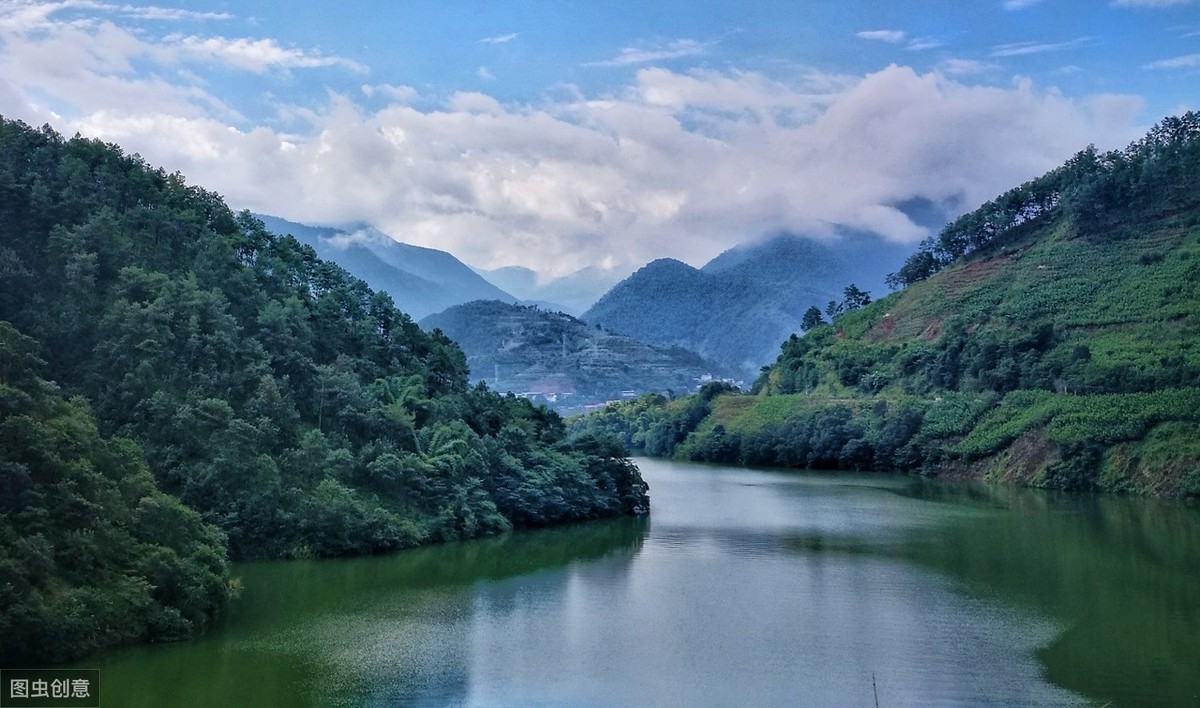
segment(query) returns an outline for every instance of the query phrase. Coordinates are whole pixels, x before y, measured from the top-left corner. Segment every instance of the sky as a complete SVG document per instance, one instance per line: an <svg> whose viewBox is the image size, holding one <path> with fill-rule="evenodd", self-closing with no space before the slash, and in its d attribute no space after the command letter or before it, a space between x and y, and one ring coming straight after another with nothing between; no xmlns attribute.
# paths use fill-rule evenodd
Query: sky
<svg viewBox="0 0 1200 708"><path fill-rule="evenodd" d="M526 266L552 277L586 266L627 267L665 256L700 265L729 247L785 231L825 239L862 230L914 245L944 222L1053 167L1091 143L1102 149L1121 148L1163 117L1200 107L1200 0L846 0L430 1L418 0L113 2L0 0L0 116L113 143L224 197L230 206L315 224L369 223L404 242L447 250L475 267Z"/></svg>

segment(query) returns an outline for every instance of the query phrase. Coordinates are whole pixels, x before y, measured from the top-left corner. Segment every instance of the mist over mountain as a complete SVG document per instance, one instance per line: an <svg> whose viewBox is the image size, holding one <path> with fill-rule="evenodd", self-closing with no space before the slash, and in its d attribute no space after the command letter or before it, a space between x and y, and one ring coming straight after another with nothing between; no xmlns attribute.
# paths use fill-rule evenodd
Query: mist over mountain
<svg viewBox="0 0 1200 708"><path fill-rule="evenodd" d="M913 247L890 243L869 235L854 234L831 244L793 235L784 234L729 249L699 269L673 259L657 259L616 285L582 316L585 321L649 342L686 348L712 360L751 373L778 355L780 341L797 332L804 312L813 305L823 309L830 300L841 301L844 287L851 283L880 296L885 292L884 275L896 269Z"/></svg>
<svg viewBox="0 0 1200 708"><path fill-rule="evenodd" d="M257 214L268 230L281 235L290 234L303 243L312 246L321 258L334 261L375 289L387 292L400 310L407 313L416 320L454 305L479 299L489 299L516 302L517 298L492 284L449 253L434 249L405 244L366 224L354 224L341 228L306 225L271 216Z"/></svg>
<svg viewBox="0 0 1200 708"><path fill-rule="evenodd" d="M537 271L519 266L508 266L492 270L476 269L478 273L497 286L519 298L527 304L537 304L548 309L554 309L578 317L619 281L630 274L631 270L626 268L606 268L590 266L566 275L541 282Z"/></svg>

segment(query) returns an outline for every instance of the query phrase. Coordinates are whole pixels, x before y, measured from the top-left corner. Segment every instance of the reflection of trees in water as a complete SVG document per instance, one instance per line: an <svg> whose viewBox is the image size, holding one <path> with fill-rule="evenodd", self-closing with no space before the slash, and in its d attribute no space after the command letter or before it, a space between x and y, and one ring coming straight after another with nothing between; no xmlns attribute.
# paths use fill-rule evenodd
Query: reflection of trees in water
<svg viewBox="0 0 1200 708"><path fill-rule="evenodd" d="M648 534L650 523L648 517L637 517L541 531L531 534L517 545L507 544L494 552L484 551L485 558L479 558L480 577L494 582L475 586L476 608L494 614L508 614L519 608L539 603L543 597L551 600L564 594L563 588L577 575L587 576L588 581L608 586L625 579ZM489 564L497 562L502 554L514 554L523 558L529 568L519 573L504 572L484 574Z"/></svg>
<svg viewBox="0 0 1200 708"><path fill-rule="evenodd" d="M912 536L902 553L912 560L1012 602L1064 622L1067 630L1038 653L1052 681L1088 696L1122 703L1189 704L1200 692L1200 554L1200 510L1194 504L1139 498L1050 492L1012 487L915 482L902 493L925 500L972 506L984 513L951 515L941 528Z"/></svg>
<svg viewBox="0 0 1200 708"><path fill-rule="evenodd" d="M969 482L912 479L901 485L873 485L870 490L906 498L896 535L876 536L859 527L794 529L780 536L783 550L808 558L861 555L909 561L965 584L970 591L1060 622L1065 630L1037 653L1051 681L1086 696L1122 704L1193 704L1200 691L1200 507L1188 502L1060 492Z"/></svg>
<svg viewBox="0 0 1200 708"><path fill-rule="evenodd" d="M594 522L515 533L485 539L424 547L380 557L242 564L234 572L242 575L246 591L231 613L230 631L244 631L247 623L260 626L265 622L292 622L298 613L340 612L346 608L388 602L415 589L472 584L480 580L498 580L581 561L597 560L609 556L636 553L641 547L648 525L646 517Z"/></svg>
<svg viewBox="0 0 1200 708"><path fill-rule="evenodd" d="M438 605L431 616L423 617L420 629L431 637L418 654L395 664L392 676L371 683L379 687L372 695L373 703L391 705L396 703L433 704L462 703L469 697L474 628L480 622L491 623L494 616L511 617L522 612L537 612L548 602L566 595L565 588L574 572L592 573L600 569L621 573L641 548L648 521L636 518L544 530L461 544L443 549L452 559L450 572L442 578L448 585L435 590ZM453 593L452 607L441 601ZM614 563L594 563L608 558Z"/></svg>
<svg viewBox="0 0 1200 708"><path fill-rule="evenodd" d="M462 581L471 582L481 579L498 580L565 565L572 562L591 561L613 556L622 556L640 551L649 522L644 516L607 521L601 521L509 534L504 536L448 546L447 551L454 552L459 560Z"/></svg>
<svg viewBox="0 0 1200 708"><path fill-rule="evenodd" d="M553 573L512 583L502 582L517 577L568 567L594 570L594 561L612 559L622 566L630 562L641 548L649 521L643 517L572 525L416 549L382 557L240 565L247 591L231 614L227 633L243 637L255 652L294 654L294 660L322 667L308 697L317 704L390 705L416 703L462 703L469 689L472 621L478 611L476 587L483 581L488 612L508 612L520 603L519 594L534 592L547 583L546 592L561 592L569 573Z"/></svg>

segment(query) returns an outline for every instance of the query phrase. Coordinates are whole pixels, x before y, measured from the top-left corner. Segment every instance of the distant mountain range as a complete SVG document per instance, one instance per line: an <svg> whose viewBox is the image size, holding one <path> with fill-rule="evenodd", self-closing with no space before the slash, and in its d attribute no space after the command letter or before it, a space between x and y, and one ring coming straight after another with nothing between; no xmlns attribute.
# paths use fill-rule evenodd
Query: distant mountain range
<svg viewBox="0 0 1200 708"><path fill-rule="evenodd" d="M538 272L519 266L509 266L491 270L477 269L478 273L494 284L521 299L524 304L536 304L546 309L556 310L578 317L619 281L631 273L632 269L588 267L567 275L541 282Z"/></svg>
<svg viewBox="0 0 1200 708"><path fill-rule="evenodd" d="M865 235L850 235L830 244L788 234L729 249L699 269L673 259L655 260L619 282L620 269L589 268L541 283L535 270L515 266L489 270L474 270L447 252L401 243L366 223L337 228L302 224L267 215L257 215L271 232L291 235L314 248L319 256L335 262L376 289L389 293L398 308L419 322L455 306L482 300L533 306L580 317L588 323L642 342L696 353L705 363L697 368L720 369L728 376L749 378L779 353L779 343L798 330L804 311L814 304L822 309L831 300L841 300L844 287L851 283L878 296L884 293L884 275L897 269L912 249ZM473 331L484 331L493 325L485 320L467 324L469 318L495 316L498 311L478 306L457 310L450 319L462 325L435 324L460 343L474 361L473 370L483 365L485 350L467 341ZM679 388L678 382L647 388ZM494 371L480 372L480 378L490 378Z"/></svg>
<svg viewBox="0 0 1200 708"><path fill-rule="evenodd" d="M913 247L889 243L875 237L861 235L847 236L833 245L798 236L782 235L761 242L734 247L699 269L672 259L655 260L616 285L581 316L586 321L647 342L689 349L710 360L749 373L777 357L781 341L798 330L804 311L814 305L823 309L830 300L842 301L844 287L851 283L882 296L885 274L896 270Z"/></svg>
<svg viewBox="0 0 1200 708"><path fill-rule="evenodd" d="M387 292L400 310L417 320L455 305L475 300L490 299L513 303L519 299L497 287L447 252L402 243L365 223L342 228L305 225L277 217L258 214L269 231L283 235L290 234L303 243L312 246L321 258L333 261L375 289Z"/></svg>
<svg viewBox="0 0 1200 708"><path fill-rule="evenodd" d="M437 328L459 344L466 355L473 380L486 380L494 390L536 394L560 410L650 391L684 393L695 389L706 376L719 375L723 372L694 353L682 349L651 345L597 328L568 315L531 306L521 306L492 301L477 301L454 307L421 320L420 325L427 330Z"/></svg>

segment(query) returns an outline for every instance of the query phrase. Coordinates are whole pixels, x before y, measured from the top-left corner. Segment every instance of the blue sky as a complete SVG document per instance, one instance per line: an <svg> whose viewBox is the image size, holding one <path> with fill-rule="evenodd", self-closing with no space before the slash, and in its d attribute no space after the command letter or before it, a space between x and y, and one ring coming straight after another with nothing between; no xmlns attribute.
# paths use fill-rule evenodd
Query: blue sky
<svg viewBox="0 0 1200 708"><path fill-rule="evenodd" d="M1200 4L1192 0L1017 0L738 2L193 2L146 4L84 0L56 2L0 1L0 114L108 140L224 195L231 204L309 222L369 221L403 241L446 249L475 266L525 265L553 274L588 265L624 266L667 255L699 264L732 245L784 230L831 239L848 230L869 230L895 241L915 242L937 228L905 205L948 218L1052 167L1088 144L1119 148L1165 114L1196 108L1200 79Z"/></svg>

